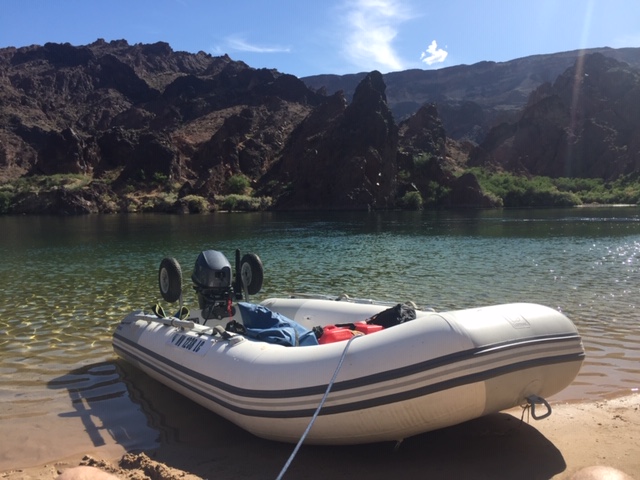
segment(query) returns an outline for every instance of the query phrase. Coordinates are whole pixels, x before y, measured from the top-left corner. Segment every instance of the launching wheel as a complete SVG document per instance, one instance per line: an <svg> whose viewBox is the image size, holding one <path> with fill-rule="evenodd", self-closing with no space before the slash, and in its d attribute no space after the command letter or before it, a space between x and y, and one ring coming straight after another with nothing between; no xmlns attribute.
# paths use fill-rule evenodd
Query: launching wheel
<svg viewBox="0 0 640 480"><path fill-rule="evenodd" d="M181 268L178 262L175 258L164 258L161 262L158 275L160 292L164 300L168 302L176 302L181 297L182 277L182 273Z"/></svg>
<svg viewBox="0 0 640 480"><path fill-rule="evenodd" d="M240 264L240 274L243 288L248 294L253 295L258 293L261 289L263 282L264 271L262 263L258 255L251 253L247 253L242 258Z"/></svg>

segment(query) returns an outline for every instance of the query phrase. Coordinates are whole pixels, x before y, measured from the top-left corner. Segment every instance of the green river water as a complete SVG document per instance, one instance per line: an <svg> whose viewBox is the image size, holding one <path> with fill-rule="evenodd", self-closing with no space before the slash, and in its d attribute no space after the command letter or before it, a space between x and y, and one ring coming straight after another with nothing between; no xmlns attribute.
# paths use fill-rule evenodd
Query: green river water
<svg viewBox="0 0 640 480"><path fill-rule="evenodd" d="M264 287L253 301L294 292L351 296L396 302L410 300L438 311L509 302L537 302L560 310L573 320L583 337L588 356L576 382L552 400L591 400L636 391L640 384L640 209L633 207L573 208L575 209L362 213L273 213L178 216L156 215L57 217L0 217L0 423L8 427L37 423L42 416L78 416L83 409L111 408L110 424L88 432L97 443L103 427L126 448L142 448L157 441L157 429L149 428L149 419L158 413L147 406L145 385L154 383L117 360L111 348L111 335L118 321L131 310L149 307L160 300L157 284L157 267L164 256L176 257L185 273L185 304L196 306L195 296L187 284L198 252L208 249L220 250L232 260L236 249L259 254L265 269Z"/></svg>

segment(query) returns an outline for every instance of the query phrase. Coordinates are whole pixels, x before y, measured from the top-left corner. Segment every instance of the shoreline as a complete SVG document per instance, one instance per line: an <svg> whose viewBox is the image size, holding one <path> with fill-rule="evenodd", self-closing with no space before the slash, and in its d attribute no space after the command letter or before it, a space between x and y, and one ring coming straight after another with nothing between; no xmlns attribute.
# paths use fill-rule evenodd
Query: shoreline
<svg viewBox="0 0 640 480"><path fill-rule="evenodd" d="M519 408L485 416L459 425L415 436L404 440L397 450L389 443L343 447L302 447L288 469L285 478L334 479L360 478L381 479L402 473L403 478L498 478L570 479L587 467L608 466L625 473L628 477L582 477L587 478L628 478L640 480L640 393L634 392L628 395L600 401L552 404L553 414L546 419L535 421ZM0 471L0 478L10 480L53 479L63 472L81 465L96 467L119 478L166 480L226 479L239 478L251 479L276 478L293 452L294 446L259 439L196 405L192 411L177 411L174 422L178 430L173 440L162 434L158 448L128 454L116 443L96 448L87 438L87 450L43 464ZM0 449L21 448L14 439L0 439ZM79 432L49 432L44 428L40 435L75 434Z"/></svg>

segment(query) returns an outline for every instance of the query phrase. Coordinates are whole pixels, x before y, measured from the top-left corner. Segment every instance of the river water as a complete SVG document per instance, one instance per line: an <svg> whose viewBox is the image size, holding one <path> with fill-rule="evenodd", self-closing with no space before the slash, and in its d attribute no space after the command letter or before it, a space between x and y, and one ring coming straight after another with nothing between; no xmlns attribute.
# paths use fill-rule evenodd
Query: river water
<svg viewBox="0 0 640 480"><path fill-rule="evenodd" d="M154 443L164 422L149 420L160 415L145 399L150 395L140 385L158 386L116 359L111 347L111 335L118 321L131 310L149 307L161 300L157 285L157 270L162 257L174 257L181 263L187 285L198 252L208 249L222 250L233 263L235 249L259 254L265 270L264 288L251 301L292 293L339 294L396 302L409 300L440 310L455 309L510 302L533 302L559 309L578 325L588 356L576 381L552 401L592 400L636 391L640 385L640 209L633 207L573 208L575 209L362 213L271 213L180 216L156 215L57 217L0 217L0 425L35 425L40 417L81 417L87 432L97 446L105 428L124 448L143 448ZM89 422L83 412L92 409L94 417L107 402L111 414L102 416L102 426ZM185 286L185 304L197 305L194 293Z"/></svg>

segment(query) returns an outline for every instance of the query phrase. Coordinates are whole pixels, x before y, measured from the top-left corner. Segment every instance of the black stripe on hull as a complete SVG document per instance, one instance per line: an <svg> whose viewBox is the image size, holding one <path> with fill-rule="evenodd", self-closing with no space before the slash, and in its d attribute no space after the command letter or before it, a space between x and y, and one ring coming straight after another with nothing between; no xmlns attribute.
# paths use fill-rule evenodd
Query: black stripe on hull
<svg viewBox="0 0 640 480"><path fill-rule="evenodd" d="M316 406L300 409L270 410L242 407L229 402L179 378L169 370L173 369L185 375L229 394L251 399L281 399L322 395L327 388L327 384L297 389L273 390L259 390L238 388L189 369L129 340L115 333L114 339L129 347L121 347L114 342L114 351L125 359L131 359L200 397L241 415L268 418L287 418L310 417L315 411ZM542 357L495 367L490 367L471 374L462 374L453 378L420 386L389 394L382 394L373 398L359 399L337 405L328 405L323 408L319 415L328 415L349 412L408 400L462 386L484 381L521 370L536 367L571 362L582 362L585 352L575 353ZM332 392L344 391L354 388L369 386L369 388L386 381L412 375L488 355L496 351L496 345L462 352L415 364L409 366L356 379L336 383L332 388ZM516 349L525 345L554 343L574 339L579 341L579 337L575 335L538 339L511 345L503 345L498 350L502 352L506 349ZM160 363L151 362L142 357L136 350Z"/></svg>

